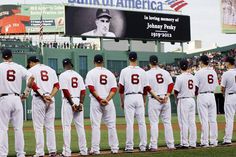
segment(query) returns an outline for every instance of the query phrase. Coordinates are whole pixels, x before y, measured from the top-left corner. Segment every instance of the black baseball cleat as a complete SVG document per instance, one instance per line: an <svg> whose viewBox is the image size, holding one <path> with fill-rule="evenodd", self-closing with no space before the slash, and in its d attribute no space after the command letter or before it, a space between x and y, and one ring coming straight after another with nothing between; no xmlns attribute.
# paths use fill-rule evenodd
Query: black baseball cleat
<svg viewBox="0 0 236 157"><path fill-rule="evenodd" d="M230 142L224 142L220 144L223 146L231 146L233 144Z"/></svg>
<svg viewBox="0 0 236 157"><path fill-rule="evenodd" d="M125 149L124 152L127 153L133 153L134 150L132 149Z"/></svg>
<svg viewBox="0 0 236 157"><path fill-rule="evenodd" d="M55 152L51 152L50 154L49 152L49 157L57 157L57 153Z"/></svg>
<svg viewBox="0 0 236 157"><path fill-rule="evenodd" d="M178 145L174 148L179 149L188 149L190 147L182 145Z"/></svg>

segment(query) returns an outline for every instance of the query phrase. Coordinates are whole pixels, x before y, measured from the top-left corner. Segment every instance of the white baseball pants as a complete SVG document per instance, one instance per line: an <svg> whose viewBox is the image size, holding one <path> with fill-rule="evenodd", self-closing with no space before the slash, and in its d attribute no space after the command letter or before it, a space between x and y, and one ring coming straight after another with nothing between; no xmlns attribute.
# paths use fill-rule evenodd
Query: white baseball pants
<svg viewBox="0 0 236 157"><path fill-rule="evenodd" d="M56 147L55 130L54 126L55 116L55 102L54 102L51 104L49 106L44 103L40 97L37 97L33 96L32 101L32 117L35 134L36 144L36 155L39 156L44 156L45 152L44 151L44 134L43 129L45 125L46 133L46 142L49 153L54 152L56 152Z"/></svg>
<svg viewBox="0 0 236 157"><path fill-rule="evenodd" d="M236 111L236 94L231 94L233 95L226 95L225 100L224 108L225 112L225 116L226 124L225 131L224 142L231 142L233 133L234 118Z"/></svg>
<svg viewBox="0 0 236 157"><path fill-rule="evenodd" d="M91 98L90 107L90 116L92 131L92 146L91 151L94 152L100 152L100 129L101 121L102 119L108 128L108 137L109 145L111 149L111 151L114 151L119 149L119 145L116 128L116 112L113 100L110 100L108 105L106 106L101 106L95 98Z"/></svg>
<svg viewBox="0 0 236 157"><path fill-rule="evenodd" d="M199 94L197 98L197 106L200 120L201 124L201 144L204 145L209 145L209 139L207 138L210 138L210 144L217 145L218 141L217 139L218 137L218 127L216 117L217 119L217 113L215 97L213 93L206 93L204 94Z"/></svg>
<svg viewBox="0 0 236 157"><path fill-rule="evenodd" d="M186 98L182 99L179 99L178 102L177 109L179 128L180 126L180 144L183 146L189 146L196 147L197 137L197 133L195 120L196 108L195 102L193 98Z"/></svg>
<svg viewBox="0 0 236 157"><path fill-rule="evenodd" d="M139 130L140 141L139 145L140 149L146 149L147 141L147 133L145 119L145 113L143 96L140 94L132 94L128 95L125 95L124 105L124 109L126 122L126 149L133 149L134 144L133 139L134 134L133 132L134 118L135 116L138 122Z"/></svg>
<svg viewBox="0 0 236 157"><path fill-rule="evenodd" d="M158 144L158 140L159 128L158 130L159 117L161 118L164 125L165 133L165 137L166 143L168 148L173 148L174 146L174 142L173 131L171 121L171 108L170 99L166 104L162 104L156 100L152 98L149 98L148 108L148 112L150 124L150 129L151 133L149 149L153 148L156 149L158 148L157 142Z"/></svg>
<svg viewBox="0 0 236 157"><path fill-rule="evenodd" d="M71 125L73 119L75 124L76 130L78 137L78 144L81 154L87 154L87 147L85 131L84 126L84 111L78 112L73 112L72 108L67 99L63 99L62 102L62 108L61 113L62 117L61 122L62 120L63 133L63 137L64 141L63 150L62 154L65 156L71 156L71 151L70 147L71 143ZM76 104L79 104L79 98L73 98L73 102ZM75 140L77 139L73 139L73 141Z"/></svg>
<svg viewBox="0 0 236 157"><path fill-rule="evenodd" d="M24 157L25 155L24 148L24 144L23 125L23 109L21 100L19 96L11 95L7 95L9 96L4 96L0 97L0 144L0 156L3 157L7 157L8 153L8 127L10 120L12 124L14 129L15 137L15 150L17 154L15 155L18 157Z"/></svg>

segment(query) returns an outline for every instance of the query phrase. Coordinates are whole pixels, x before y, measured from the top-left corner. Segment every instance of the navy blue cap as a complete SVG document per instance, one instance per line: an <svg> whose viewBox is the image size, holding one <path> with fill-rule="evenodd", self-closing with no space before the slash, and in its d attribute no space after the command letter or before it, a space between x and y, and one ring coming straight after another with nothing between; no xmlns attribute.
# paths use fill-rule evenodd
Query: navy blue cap
<svg viewBox="0 0 236 157"><path fill-rule="evenodd" d="M137 59L137 53L135 52L130 52L129 55L129 60L134 61Z"/></svg>
<svg viewBox="0 0 236 157"><path fill-rule="evenodd" d="M149 61L150 63L156 65L158 62L158 57L156 55L152 55L151 57L150 55Z"/></svg>
<svg viewBox="0 0 236 157"><path fill-rule="evenodd" d="M103 56L99 54L98 54L94 56L94 62L97 63L102 63L103 61Z"/></svg>
<svg viewBox="0 0 236 157"><path fill-rule="evenodd" d="M202 63L207 65L209 61L209 60L208 56L204 55L201 56L199 61L204 62Z"/></svg>
<svg viewBox="0 0 236 157"><path fill-rule="evenodd" d="M67 58L66 58L64 59L63 59L62 63L64 68L66 65L71 65L73 68L73 65L71 61L71 59Z"/></svg>
<svg viewBox="0 0 236 157"><path fill-rule="evenodd" d="M35 62L33 63L40 62L40 58L39 60L38 56L30 56L27 61L27 67L25 68L29 69L30 68L29 64L31 63L29 62Z"/></svg>
<svg viewBox="0 0 236 157"><path fill-rule="evenodd" d="M12 51L9 49L4 49L2 52L2 58L4 59L8 59L12 57Z"/></svg>
<svg viewBox="0 0 236 157"><path fill-rule="evenodd" d="M187 70L188 68L188 64L189 64L187 60L185 59L184 59L180 61L180 66L181 70Z"/></svg>
<svg viewBox="0 0 236 157"><path fill-rule="evenodd" d="M101 9L97 9L96 16L96 18L105 17L111 18L110 11L107 9L103 9L99 8Z"/></svg>

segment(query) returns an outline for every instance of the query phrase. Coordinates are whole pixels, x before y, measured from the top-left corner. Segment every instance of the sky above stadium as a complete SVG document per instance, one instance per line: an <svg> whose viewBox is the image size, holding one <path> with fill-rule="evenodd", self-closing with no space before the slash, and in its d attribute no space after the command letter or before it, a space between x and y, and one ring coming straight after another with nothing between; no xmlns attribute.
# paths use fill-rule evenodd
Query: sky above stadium
<svg viewBox="0 0 236 157"><path fill-rule="evenodd" d="M220 6L221 0L185 0L189 4L181 10L184 15L189 15L191 19L191 39L194 40L202 40L203 44L202 42L204 48L209 48L216 44L219 46L223 46L236 43L236 34L225 34L221 32L221 19ZM26 4L39 3L37 4L46 3L65 3L69 0L0 0L0 4Z"/></svg>

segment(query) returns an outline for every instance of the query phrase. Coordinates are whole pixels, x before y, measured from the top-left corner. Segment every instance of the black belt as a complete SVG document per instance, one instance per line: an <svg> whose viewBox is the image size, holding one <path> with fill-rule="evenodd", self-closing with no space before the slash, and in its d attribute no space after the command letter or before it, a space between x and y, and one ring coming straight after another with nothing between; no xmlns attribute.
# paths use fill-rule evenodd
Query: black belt
<svg viewBox="0 0 236 157"><path fill-rule="evenodd" d="M79 97L70 97L73 98L81 98ZM64 97L62 98L66 99L68 98Z"/></svg>
<svg viewBox="0 0 236 157"><path fill-rule="evenodd" d="M144 94L141 92L134 92L130 93L126 93L125 95L126 95L139 94Z"/></svg>
<svg viewBox="0 0 236 157"><path fill-rule="evenodd" d="M231 95L236 94L236 93L228 93L228 95Z"/></svg>
<svg viewBox="0 0 236 157"><path fill-rule="evenodd" d="M211 91L207 91L205 92L199 92L199 94L203 94L210 93L215 93Z"/></svg>
<svg viewBox="0 0 236 157"><path fill-rule="evenodd" d="M184 99L191 98L193 97L181 97L179 98L177 99Z"/></svg>
<svg viewBox="0 0 236 157"><path fill-rule="evenodd" d="M39 94L34 94L33 96L38 97L42 96ZM47 92L42 95L51 94Z"/></svg>
<svg viewBox="0 0 236 157"><path fill-rule="evenodd" d="M20 96L20 94L16 93L4 93L0 95L0 97L11 95L12 95L12 94L16 96Z"/></svg>
<svg viewBox="0 0 236 157"><path fill-rule="evenodd" d="M160 97L161 96L163 96L161 95L167 96L167 94L164 94L160 95L156 95ZM151 98L154 98L152 95Z"/></svg>

